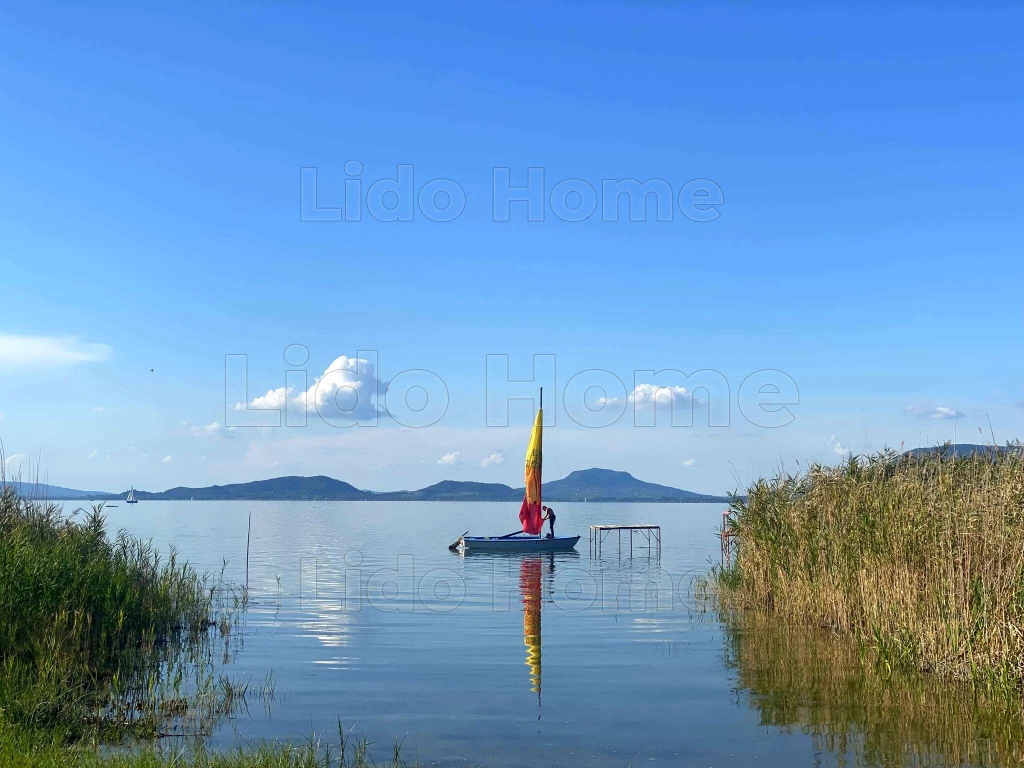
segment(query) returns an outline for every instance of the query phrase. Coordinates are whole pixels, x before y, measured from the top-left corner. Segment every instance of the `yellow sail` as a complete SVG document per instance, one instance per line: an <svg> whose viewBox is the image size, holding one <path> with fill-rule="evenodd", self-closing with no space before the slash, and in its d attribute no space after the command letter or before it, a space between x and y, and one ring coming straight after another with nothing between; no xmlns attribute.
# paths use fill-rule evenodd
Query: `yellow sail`
<svg viewBox="0 0 1024 768"><path fill-rule="evenodd" d="M543 411L542 406L538 410L526 453L525 466L525 492L524 499L520 512L520 518L525 532L534 535L539 534L543 528L541 505L542 475L543 412Z"/></svg>
<svg viewBox="0 0 1024 768"><path fill-rule="evenodd" d="M526 495L530 503L541 503L542 450L543 436L543 411L541 407L537 413L526 454L525 467Z"/></svg>

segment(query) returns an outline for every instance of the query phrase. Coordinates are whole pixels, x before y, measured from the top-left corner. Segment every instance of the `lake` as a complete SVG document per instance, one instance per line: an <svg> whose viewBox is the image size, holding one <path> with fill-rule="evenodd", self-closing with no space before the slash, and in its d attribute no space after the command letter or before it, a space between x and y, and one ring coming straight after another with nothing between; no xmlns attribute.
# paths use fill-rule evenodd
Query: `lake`
<svg viewBox="0 0 1024 768"><path fill-rule="evenodd" d="M229 675L258 680L273 672L274 696L214 729L210 748L225 749L263 738L304 742L314 731L335 740L337 720L369 739L380 754L389 754L394 739L404 740L403 758L428 765L613 766L648 764L726 766L1000 764L1018 753L1020 712L975 699L968 691L930 681L887 680L860 669L851 645L707 612L690 595L691 578L717 561L722 504L556 504L559 535L582 534L577 553L526 556L456 555L446 548L460 533L504 534L517 528L518 504L379 502L144 502L107 509L109 527L151 540L163 552L172 543L189 562L237 584L245 583L247 522L251 510L250 605L216 661ZM606 538L600 557L588 553L587 525L599 523L654 523L663 527L660 558L641 537L619 549L615 533Z"/></svg>

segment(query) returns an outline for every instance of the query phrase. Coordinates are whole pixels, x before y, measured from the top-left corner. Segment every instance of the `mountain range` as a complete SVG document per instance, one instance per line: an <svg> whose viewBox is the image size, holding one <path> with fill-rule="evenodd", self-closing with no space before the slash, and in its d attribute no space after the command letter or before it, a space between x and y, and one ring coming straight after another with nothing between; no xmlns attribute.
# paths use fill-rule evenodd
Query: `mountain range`
<svg viewBox="0 0 1024 768"><path fill-rule="evenodd" d="M210 500L403 501L520 501L525 490L503 484L448 480L418 490L381 492L360 489L346 482L322 475L311 477L289 476L238 484L172 488L161 492L134 491L137 500ZM640 502L728 502L728 497L702 494L639 480L626 472L594 468L572 472L564 478L543 484L542 494L545 501ZM24 484L24 492L31 496L62 500L83 500L106 501L123 500L127 493L88 492L54 486Z"/></svg>
<svg viewBox="0 0 1024 768"><path fill-rule="evenodd" d="M905 451L904 455L910 455L919 457L924 456L941 455L948 458L953 457L961 458L970 456L974 454L992 454L996 453L1003 454L1011 452L1024 452L1024 447L1017 443L1013 443L1003 446L986 445L965 443L955 445L948 443L940 446L916 448Z"/></svg>
<svg viewBox="0 0 1024 768"><path fill-rule="evenodd" d="M8 481L4 484L12 487L21 495L28 498L44 498L54 500L82 500L108 498L111 494L101 491L86 491L73 489L41 483L17 481Z"/></svg>

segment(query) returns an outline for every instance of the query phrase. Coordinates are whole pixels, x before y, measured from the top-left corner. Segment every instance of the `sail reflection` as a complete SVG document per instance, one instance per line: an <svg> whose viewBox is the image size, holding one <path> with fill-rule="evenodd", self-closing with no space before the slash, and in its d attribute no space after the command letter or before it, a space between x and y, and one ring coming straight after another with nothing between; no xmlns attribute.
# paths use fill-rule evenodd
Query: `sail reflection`
<svg viewBox="0 0 1024 768"><path fill-rule="evenodd" d="M525 663L529 671L530 690L537 694L538 708L541 708L542 676L542 607L546 595L550 603L554 590L555 552L542 555L524 557L520 564L520 588L523 607L523 639L526 650ZM574 553L561 553L563 557ZM538 710L538 721L542 718Z"/></svg>
<svg viewBox="0 0 1024 768"><path fill-rule="evenodd" d="M540 702L542 679L541 612L542 592L542 562L540 558L529 557L522 560L520 568L520 585L523 607L523 633L526 650L526 664L530 671L531 690L538 694L538 706Z"/></svg>

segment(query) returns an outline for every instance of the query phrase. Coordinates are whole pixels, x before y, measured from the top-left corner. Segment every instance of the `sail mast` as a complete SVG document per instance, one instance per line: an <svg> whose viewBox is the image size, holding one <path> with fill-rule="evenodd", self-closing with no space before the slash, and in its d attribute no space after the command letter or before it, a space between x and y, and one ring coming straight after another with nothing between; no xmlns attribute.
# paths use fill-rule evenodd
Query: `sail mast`
<svg viewBox="0 0 1024 768"><path fill-rule="evenodd" d="M542 489L543 477L543 434L541 431L540 443L541 459L538 468L538 486L537 490L538 498L538 502L541 506L541 510L543 510L543 493ZM539 398L539 414L543 414L543 387L540 387ZM541 525L541 529L538 534L539 538L543 536L543 519Z"/></svg>

